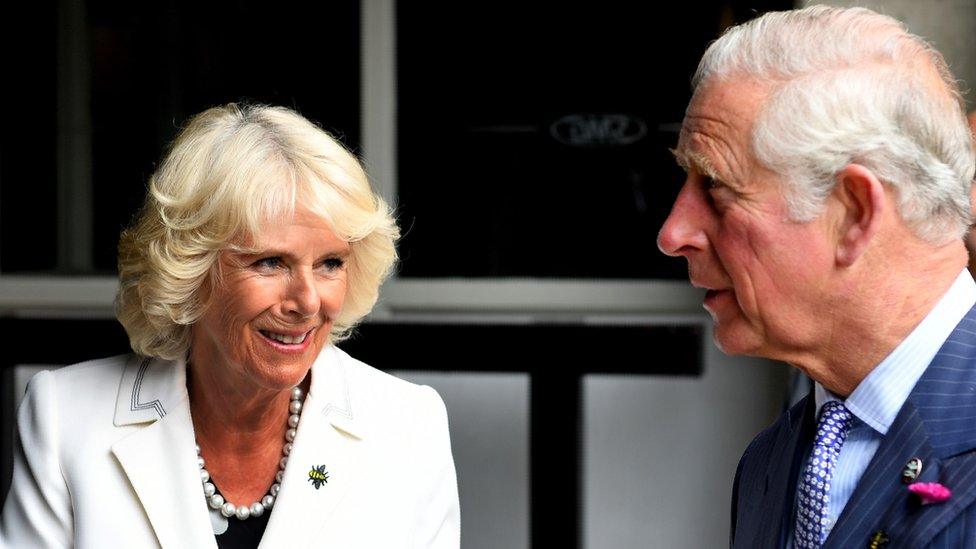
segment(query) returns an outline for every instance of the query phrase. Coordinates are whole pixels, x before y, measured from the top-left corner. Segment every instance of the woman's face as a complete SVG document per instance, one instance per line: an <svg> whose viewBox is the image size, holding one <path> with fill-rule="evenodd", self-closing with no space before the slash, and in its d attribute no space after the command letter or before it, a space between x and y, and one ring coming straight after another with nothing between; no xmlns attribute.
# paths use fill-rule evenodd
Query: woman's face
<svg viewBox="0 0 976 549"><path fill-rule="evenodd" d="M220 254L218 282L210 289L208 310L192 328L191 361L193 368L213 374L205 377L243 391L251 389L278 391L297 385L304 377L327 341L334 320L341 311L347 288L347 264L351 252L349 244L336 236L324 221L305 210L298 210L293 219L269 222L263 232L245 244L258 253L247 253L225 250Z"/></svg>

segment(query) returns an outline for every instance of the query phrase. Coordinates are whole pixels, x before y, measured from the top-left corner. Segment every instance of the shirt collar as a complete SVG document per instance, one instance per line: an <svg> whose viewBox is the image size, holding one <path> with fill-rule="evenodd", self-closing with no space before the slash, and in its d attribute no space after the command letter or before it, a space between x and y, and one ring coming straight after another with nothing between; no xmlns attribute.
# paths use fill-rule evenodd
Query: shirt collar
<svg viewBox="0 0 976 549"><path fill-rule="evenodd" d="M936 305L922 321L891 353L876 366L854 390L844 403L854 416L881 434L885 434L921 376L942 345L971 308L976 304L976 283L968 271L964 269ZM829 400L842 400L816 382L814 393L817 410Z"/></svg>

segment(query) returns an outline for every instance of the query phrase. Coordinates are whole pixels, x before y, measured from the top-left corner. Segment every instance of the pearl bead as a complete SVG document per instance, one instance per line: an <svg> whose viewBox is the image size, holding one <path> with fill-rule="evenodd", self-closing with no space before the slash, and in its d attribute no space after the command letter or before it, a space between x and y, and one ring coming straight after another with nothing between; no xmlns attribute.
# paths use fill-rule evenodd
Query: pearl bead
<svg viewBox="0 0 976 549"><path fill-rule="evenodd" d="M222 507L225 502L223 497L219 494L215 494L210 498L209 503L210 507L217 509Z"/></svg>
<svg viewBox="0 0 976 549"><path fill-rule="evenodd" d="M207 503L212 509L218 509L223 516L228 518L235 517L242 521L252 517L259 517L272 508L280 491L285 469L291 452L293 448L293 442L297 435L297 427L300 421L300 416L303 406L301 399L304 395L303 391L296 386L292 392L293 399L289 406L288 428L286 432L286 442L282 448L283 455L279 463L279 470L275 476L275 482L270 488L268 494L259 501L248 505L237 506L226 500L218 493L216 485L212 482L210 474L205 467L206 463L202 456L199 444L195 444L198 465L203 489Z"/></svg>

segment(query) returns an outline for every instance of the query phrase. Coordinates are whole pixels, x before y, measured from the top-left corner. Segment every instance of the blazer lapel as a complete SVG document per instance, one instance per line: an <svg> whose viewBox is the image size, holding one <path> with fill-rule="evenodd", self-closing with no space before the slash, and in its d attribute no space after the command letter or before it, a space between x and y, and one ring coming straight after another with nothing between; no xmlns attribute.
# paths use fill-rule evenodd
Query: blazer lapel
<svg viewBox="0 0 976 549"><path fill-rule="evenodd" d="M762 541L755 547L784 547L791 527L790 523L795 513L796 480L809 446L808 442L812 437L812 417L815 413L814 397L810 396L789 411L788 423L790 430L787 436L779 438L769 460L772 465L766 478L764 489L769 500L763 507L767 509L782 509L782 513L764 513L759 531Z"/></svg>
<svg viewBox="0 0 976 549"><path fill-rule="evenodd" d="M976 407L976 308L973 308L955 329L926 370L893 423L829 537L824 547L863 546L876 531L884 531L894 546L922 547L976 499ZM919 482L940 482L952 491L952 497L946 502L922 506L901 481L901 472L908 460L914 457L921 458L923 467Z"/></svg>
<svg viewBox="0 0 976 549"><path fill-rule="evenodd" d="M289 457L280 492L261 543L261 547L282 547L286 543L293 547L307 547L320 544L319 536L343 499L355 485L361 469L362 448L365 429L354 408L350 381L342 354L330 346L323 350L313 367L310 391L305 401L296 439ZM316 486L309 474L313 467L325 469L329 480Z"/></svg>
<svg viewBox="0 0 976 549"><path fill-rule="evenodd" d="M917 498L905 494L900 497L901 504L894 504L883 522L891 540L898 540L899 546L912 547L924 547L960 513L976 500L976 453L970 452L962 455L935 462L933 469L937 473L919 481L927 482L940 482L952 490L952 497L947 502L922 505Z"/></svg>
<svg viewBox="0 0 976 549"><path fill-rule="evenodd" d="M901 472L910 458L919 456L923 461L923 469L932 460L923 424L910 403L906 402L878 449L874 457L859 482L826 541L824 547L846 547L866 545L870 536L881 528L877 524L889 506L903 504L907 490L901 480Z"/></svg>
<svg viewBox="0 0 976 549"><path fill-rule="evenodd" d="M161 546L165 549L200 548L216 549L216 542L201 488L188 401L185 389L185 364L142 359L130 363L124 374L116 411L116 425L125 425L152 422L113 444L112 450L125 472L148 517Z"/></svg>

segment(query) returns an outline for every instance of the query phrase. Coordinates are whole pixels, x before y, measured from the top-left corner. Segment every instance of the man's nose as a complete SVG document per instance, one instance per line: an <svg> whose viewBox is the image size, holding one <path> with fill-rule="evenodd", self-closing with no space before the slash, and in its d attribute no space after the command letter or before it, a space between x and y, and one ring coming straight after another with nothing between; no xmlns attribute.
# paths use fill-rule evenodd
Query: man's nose
<svg viewBox="0 0 976 549"><path fill-rule="evenodd" d="M677 197L669 215L662 226L657 239L658 248L665 254L669 256L685 256L693 251L705 249L707 243L707 239L703 229L708 206L702 191L690 181L686 181Z"/></svg>

